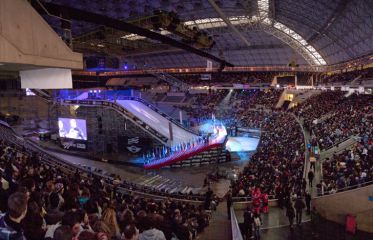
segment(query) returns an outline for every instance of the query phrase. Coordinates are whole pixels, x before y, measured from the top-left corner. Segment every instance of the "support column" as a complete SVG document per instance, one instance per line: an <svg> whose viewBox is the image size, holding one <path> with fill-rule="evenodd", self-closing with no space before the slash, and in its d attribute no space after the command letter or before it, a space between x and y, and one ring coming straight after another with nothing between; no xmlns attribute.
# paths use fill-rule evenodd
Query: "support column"
<svg viewBox="0 0 373 240"><path fill-rule="evenodd" d="M295 87L298 85L297 80L297 75L295 75Z"/></svg>

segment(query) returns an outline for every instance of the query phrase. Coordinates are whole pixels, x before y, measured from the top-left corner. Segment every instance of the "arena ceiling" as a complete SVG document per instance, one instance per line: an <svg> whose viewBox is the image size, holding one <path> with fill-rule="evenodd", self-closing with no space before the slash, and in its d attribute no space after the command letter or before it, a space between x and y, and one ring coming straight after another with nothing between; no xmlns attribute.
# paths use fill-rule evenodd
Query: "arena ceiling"
<svg viewBox="0 0 373 240"><path fill-rule="evenodd" d="M338 63L373 53L373 0L104 0L46 0L44 1L85 10L136 24L136 20L153 15L153 10L175 11L186 26L196 26L200 29L208 32L216 43L211 49L203 50L238 66L253 66L286 65L292 60L301 65L309 64L317 66ZM125 61L138 67L189 67L206 66L206 59L197 55L129 33L103 28L97 25L85 22L72 20L73 48L87 54L104 54L120 56ZM48 16L44 14L45 18L56 31L61 33L60 22L58 18ZM86 39L90 34L102 30L106 35L100 37L100 42L91 43ZM177 40L177 36L166 31L158 31ZM87 40L91 46L87 48Z"/></svg>

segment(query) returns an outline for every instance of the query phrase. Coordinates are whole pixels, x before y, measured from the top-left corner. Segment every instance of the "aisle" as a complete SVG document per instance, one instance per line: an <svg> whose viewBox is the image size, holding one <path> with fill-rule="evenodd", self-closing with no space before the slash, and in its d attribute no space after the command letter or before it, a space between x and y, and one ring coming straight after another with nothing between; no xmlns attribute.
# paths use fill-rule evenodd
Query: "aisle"
<svg viewBox="0 0 373 240"><path fill-rule="evenodd" d="M227 205L225 200L219 204L216 211L212 213L212 217L210 221L210 225L200 234L198 235L198 239L203 240L228 240L232 239L231 228L231 224L229 219L228 221ZM219 182L211 186L211 188L217 196L221 198L225 195L229 188L230 182L227 180L220 180Z"/></svg>
<svg viewBox="0 0 373 240"><path fill-rule="evenodd" d="M306 211L303 211L302 222L302 228L295 226L293 232L290 231L288 218L286 216L286 212L285 208L281 209L278 207L270 207L270 210L268 214L262 214L261 216L263 223L262 227L260 232L262 240L282 240L291 239L290 237L294 234L301 234L301 230L307 229L309 225L310 219L310 215L306 215ZM243 217L244 213L243 209L235 211L237 219L239 223L243 223L244 219ZM304 228L303 226L308 226Z"/></svg>
<svg viewBox="0 0 373 240"><path fill-rule="evenodd" d="M231 235L231 229L230 220L228 220L226 201L220 203L215 212L213 212L211 221L209 226L202 233L198 235L198 239L203 240L228 240L232 238Z"/></svg>

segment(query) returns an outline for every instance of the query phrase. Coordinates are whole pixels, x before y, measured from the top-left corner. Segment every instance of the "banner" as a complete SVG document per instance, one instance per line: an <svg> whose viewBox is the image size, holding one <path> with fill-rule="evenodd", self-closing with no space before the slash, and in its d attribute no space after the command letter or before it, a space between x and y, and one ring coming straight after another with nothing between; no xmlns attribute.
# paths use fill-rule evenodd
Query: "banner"
<svg viewBox="0 0 373 240"><path fill-rule="evenodd" d="M66 150L81 151L85 151L87 150L87 146L85 141L78 140L72 139L62 139L60 140L61 144L61 147Z"/></svg>
<svg viewBox="0 0 373 240"><path fill-rule="evenodd" d="M123 152L127 151L133 154L138 154L147 152L150 147L151 147L151 143L150 139L146 138L134 137L123 136L119 136L118 139L118 144L119 150L121 150Z"/></svg>
<svg viewBox="0 0 373 240"><path fill-rule="evenodd" d="M28 88L35 89L72 89L72 76L71 69L53 68L43 68L45 69L40 69L28 70L20 71L21 83L21 88L24 89Z"/></svg>

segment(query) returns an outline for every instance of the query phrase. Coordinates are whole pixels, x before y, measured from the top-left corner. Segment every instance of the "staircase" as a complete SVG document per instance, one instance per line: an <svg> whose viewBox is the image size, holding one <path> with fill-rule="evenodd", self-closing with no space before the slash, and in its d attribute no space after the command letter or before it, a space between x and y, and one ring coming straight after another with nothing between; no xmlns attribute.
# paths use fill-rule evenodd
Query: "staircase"
<svg viewBox="0 0 373 240"><path fill-rule="evenodd" d="M110 108L114 110L139 127L162 143L166 145L168 140L168 137L162 135L155 129L154 129L142 121L130 112L128 111L119 104L115 103L117 102L113 102L102 100L68 100L60 99L59 102L62 105L78 105L92 107L103 107Z"/></svg>
<svg viewBox="0 0 373 240"><path fill-rule="evenodd" d="M346 149L353 148L356 144L357 143L356 136L351 136L351 137L347 139L342 142L336 144L331 147L320 152L320 158L322 161L327 158L332 156L334 154L338 154L338 153L343 151Z"/></svg>
<svg viewBox="0 0 373 240"><path fill-rule="evenodd" d="M135 180L136 183L142 186L149 187L155 190L162 192L166 192L172 194L182 193L183 194L189 194L191 193L196 194L200 193L201 189L202 188L196 188L189 186L184 185L181 181L178 181L164 177L160 175L155 175L151 176L147 175L139 178Z"/></svg>
<svg viewBox="0 0 373 240"><path fill-rule="evenodd" d="M146 71L146 73L150 74L156 77L157 79L165 81L171 85L178 88L182 91L187 91L190 87L190 86L179 79L167 73L154 70L150 71Z"/></svg>
<svg viewBox="0 0 373 240"><path fill-rule="evenodd" d="M283 110L287 110L291 102L292 101L286 100L283 102L282 108Z"/></svg>
<svg viewBox="0 0 373 240"><path fill-rule="evenodd" d="M358 76L350 82L350 85L359 85L359 82L361 81L359 81L362 77L362 75L360 75Z"/></svg>
<svg viewBox="0 0 373 240"><path fill-rule="evenodd" d="M180 167L189 166L187 167L206 165L214 163L219 163L227 161L226 153L224 149L227 138L226 135L224 138L220 138L213 140L206 144L201 144L194 147L190 149L184 150L173 154L167 157L154 160L148 163L144 164L144 169L158 169L164 167Z"/></svg>
<svg viewBox="0 0 373 240"><path fill-rule="evenodd" d="M32 89L31 91L36 95L40 97L47 102L51 102L52 101L52 97L50 95L48 91L40 89Z"/></svg>

